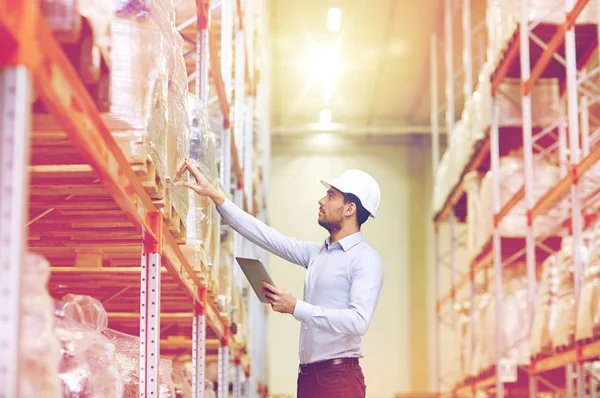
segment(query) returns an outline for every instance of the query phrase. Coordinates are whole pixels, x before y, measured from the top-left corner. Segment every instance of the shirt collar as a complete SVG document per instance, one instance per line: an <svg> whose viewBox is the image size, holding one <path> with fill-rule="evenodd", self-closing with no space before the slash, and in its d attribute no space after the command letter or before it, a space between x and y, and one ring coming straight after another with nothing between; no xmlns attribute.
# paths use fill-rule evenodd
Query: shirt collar
<svg viewBox="0 0 600 398"><path fill-rule="evenodd" d="M359 232L349 235L338 241L333 243L333 245L338 244L340 245L342 249L346 252L361 242L362 242L362 232ZM325 249L329 248L332 244L331 243L331 237L328 237L325 241Z"/></svg>

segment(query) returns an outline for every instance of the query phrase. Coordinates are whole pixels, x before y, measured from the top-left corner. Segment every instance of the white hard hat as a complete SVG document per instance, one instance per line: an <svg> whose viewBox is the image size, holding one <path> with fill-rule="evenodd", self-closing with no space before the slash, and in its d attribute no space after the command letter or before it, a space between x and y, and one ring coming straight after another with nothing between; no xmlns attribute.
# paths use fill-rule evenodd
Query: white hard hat
<svg viewBox="0 0 600 398"><path fill-rule="evenodd" d="M380 202L380 189L375 179L368 174L360 170L347 170L332 180L328 181L320 181L328 189L332 187L346 194L352 194L359 198L363 207L370 213L371 217L375 218Z"/></svg>

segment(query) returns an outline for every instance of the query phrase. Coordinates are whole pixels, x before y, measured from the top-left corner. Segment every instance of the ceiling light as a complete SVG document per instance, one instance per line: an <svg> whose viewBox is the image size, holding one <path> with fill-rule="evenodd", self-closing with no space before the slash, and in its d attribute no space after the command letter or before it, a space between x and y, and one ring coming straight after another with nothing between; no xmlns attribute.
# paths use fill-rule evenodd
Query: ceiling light
<svg viewBox="0 0 600 398"><path fill-rule="evenodd" d="M334 92L334 82L333 78L330 78L323 81L322 90L322 94L324 101L328 103L332 100Z"/></svg>
<svg viewBox="0 0 600 398"><path fill-rule="evenodd" d="M308 57L306 58L308 70L309 70L311 80L315 83L323 83L330 80L333 80L340 71L340 62L338 50L336 46L324 46L312 45Z"/></svg>
<svg viewBox="0 0 600 398"><path fill-rule="evenodd" d="M332 119L332 113L330 109L322 109L319 114L319 120L321 124L327 124L331 123Z"/></svg>
<svg viewBox="0 0 600 398"><path fill-rule="evenodd" d="M341 9L337 8L330 8L328 11L327 25L327 29L331 32L336 32L340 30L341 22Z"/></svg>
<svg viewBox="0 0 600 398"><path fill-rule="evenodd" d="M316 143L320 146L331 146L335 141L335 137L333 134L329 133L321 133L315 136L316 140Z"/></svg>

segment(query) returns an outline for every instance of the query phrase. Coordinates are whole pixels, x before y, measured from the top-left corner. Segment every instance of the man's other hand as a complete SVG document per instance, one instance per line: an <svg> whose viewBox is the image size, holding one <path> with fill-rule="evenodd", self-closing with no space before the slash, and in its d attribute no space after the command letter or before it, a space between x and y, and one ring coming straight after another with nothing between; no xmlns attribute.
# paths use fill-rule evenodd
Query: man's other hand
<svg viewBox="0 0 600 398"><path fill-rule="evenodd" d="M293 314L296 305L297 299L289 292L284 290L278 289L272 285L267 282L263 281L262 284L263 290L270 303L273 310L277 312L284 313Z"/></svg>

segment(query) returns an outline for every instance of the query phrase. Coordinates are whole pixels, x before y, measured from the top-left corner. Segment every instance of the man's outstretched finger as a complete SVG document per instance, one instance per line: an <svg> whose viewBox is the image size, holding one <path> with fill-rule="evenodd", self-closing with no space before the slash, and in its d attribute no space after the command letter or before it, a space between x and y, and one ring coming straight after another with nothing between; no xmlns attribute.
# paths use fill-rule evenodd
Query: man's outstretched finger
<svg viewBox="0 0 600 398"><path fill-rule="evenodd" d="M200 182L201 178L202 177L200 172L198 169L192 162L189 158L186 158L186 163L188 171L191 173L194 178L195 178L196 182Z"/></svg>

